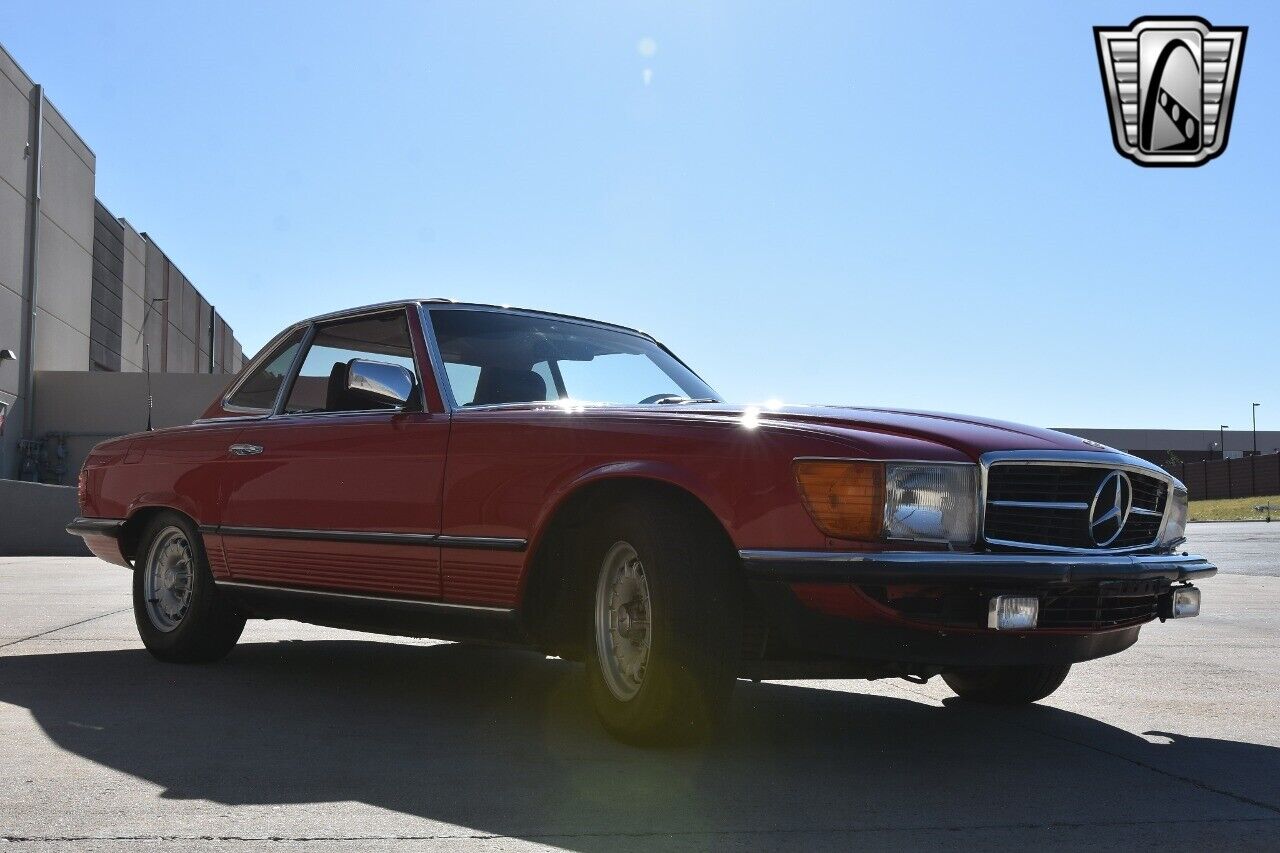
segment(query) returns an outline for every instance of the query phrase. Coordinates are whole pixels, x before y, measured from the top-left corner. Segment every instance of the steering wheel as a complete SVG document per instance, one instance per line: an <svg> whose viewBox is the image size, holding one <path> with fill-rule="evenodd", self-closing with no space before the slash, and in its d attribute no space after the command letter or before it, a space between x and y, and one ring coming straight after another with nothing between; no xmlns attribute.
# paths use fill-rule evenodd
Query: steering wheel
<svg viewBox="0 0 1280 853"><path fill-rule="evenodd" d="M683 395L668 393L658 393L647 397L638 402L638 405L651 404L666 400L679 401L686 399Z"/></svg>

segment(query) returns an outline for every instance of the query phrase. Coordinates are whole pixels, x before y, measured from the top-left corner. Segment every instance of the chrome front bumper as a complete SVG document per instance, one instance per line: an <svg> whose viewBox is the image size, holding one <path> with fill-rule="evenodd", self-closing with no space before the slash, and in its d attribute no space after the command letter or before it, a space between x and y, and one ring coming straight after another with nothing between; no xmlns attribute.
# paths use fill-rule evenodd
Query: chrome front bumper
<svg viewBox="0 0 1280 853"><path fill-rule="evenodd" d="M908 551L850 552L750 549L738 551L749 577L790 582L840 582L864 584L1011 582L1021 584L1044 585L1107 580L1148 580L1191 581L1214 576L1218 569L1201 556L1182 554L994 554Z"/></svg>

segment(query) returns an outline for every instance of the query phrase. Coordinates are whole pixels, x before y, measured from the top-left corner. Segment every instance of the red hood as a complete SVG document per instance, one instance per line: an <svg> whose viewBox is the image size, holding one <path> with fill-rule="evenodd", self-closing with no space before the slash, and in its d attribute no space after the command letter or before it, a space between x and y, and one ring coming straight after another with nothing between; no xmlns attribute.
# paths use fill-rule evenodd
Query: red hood
<svg viewBox="0 0 1280 853"><path fill-rule="evenodd" d="M935 454L917 455L924 445L935 445L950 449L972 460L989 451L1004 450L1042 450L1097 451L1099 447L1080 438L1052 430L996 420L944 413L836 406L783 406L777 408L718 403L662 406L586 408L586 412L599 416L621 415L630 418L640 415L662 419L757 418L759 427L798 428L852 445L855 450L880 458L933 458Z"/></svg>
<svg viewBox="0 0 1280 853"><path fill-rule="evenodd" d="M762 419L795 420L828 424L837 428L883 432L925 440L951 447L975 458L985 452L997 450L1097 450L1099 446L1089 444L1083 439L1052 430L993 419L947 413L835 406L794 407L788 406L775 413L767 410L761 412Z"/></svg>

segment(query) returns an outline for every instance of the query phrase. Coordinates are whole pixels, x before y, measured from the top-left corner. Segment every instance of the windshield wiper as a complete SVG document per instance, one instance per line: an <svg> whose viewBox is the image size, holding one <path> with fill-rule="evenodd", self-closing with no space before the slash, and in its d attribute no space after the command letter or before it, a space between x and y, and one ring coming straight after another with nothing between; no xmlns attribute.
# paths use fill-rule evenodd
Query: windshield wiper
<svg viewBox="0 0 1280 853"><path fill-rule="evenodd" d="M658 404L677 405L701 403L718 403L722 401L712 397L694 398L683 397L675 395L671 395L654 401Z"/></svg>

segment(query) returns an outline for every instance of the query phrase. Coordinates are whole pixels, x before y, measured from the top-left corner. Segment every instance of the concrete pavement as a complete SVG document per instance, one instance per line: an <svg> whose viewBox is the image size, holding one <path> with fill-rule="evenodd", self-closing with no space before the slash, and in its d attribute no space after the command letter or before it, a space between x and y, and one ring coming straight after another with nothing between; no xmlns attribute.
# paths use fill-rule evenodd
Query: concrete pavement
<svg viewBox="0 0 1280 853"><path fill-rule="evenodd" d="M1280 576L1280 525L1253 525L1243 546L1221 525L1195 525L1189 548L1232 555L1229 570L1204 583L1206 613L1198 619L1148 626L1135 649L1076 667L1063 688L1039 706L1014 710L980 709L955 702L942 683L830 681L740 685L724 736L701 749L644 751L607 739L583 705L581 668L526 653L425 641L400 641L285 622L253 622L228 660L206 667L163 666L141 649L128 607L128 572L89 558L0 558L0 837L14 850L374 850L1000 848L1280 849Z"/></svg>

